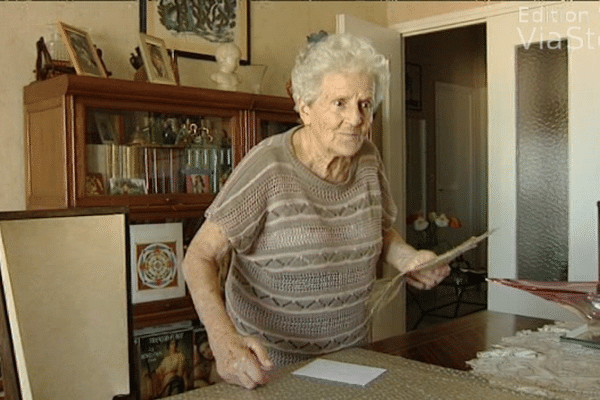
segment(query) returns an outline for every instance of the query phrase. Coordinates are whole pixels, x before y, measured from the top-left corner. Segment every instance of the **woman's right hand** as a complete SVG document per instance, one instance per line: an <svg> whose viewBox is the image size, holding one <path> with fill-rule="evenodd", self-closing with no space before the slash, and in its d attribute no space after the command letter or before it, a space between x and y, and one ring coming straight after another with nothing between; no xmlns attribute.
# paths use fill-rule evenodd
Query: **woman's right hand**
<svg viewBox="0 0 600 400"><path fill-rule="evenodd" d="M259 385L267 383L274 366L268 355L266 350L258 338L240 335L238 332L225 334L218 338L214 338L210 343L212 351L216 361L217 372L224 381L241 386L247 389L252 389Z"/></svg>

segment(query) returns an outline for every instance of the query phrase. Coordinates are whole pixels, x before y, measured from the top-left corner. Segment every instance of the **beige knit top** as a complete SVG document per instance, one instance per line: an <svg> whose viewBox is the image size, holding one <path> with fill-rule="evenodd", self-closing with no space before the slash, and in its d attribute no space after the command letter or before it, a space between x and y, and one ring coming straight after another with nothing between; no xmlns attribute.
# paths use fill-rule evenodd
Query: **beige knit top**
<svg viewBox="0 0 600 400"><path fill-rule="evenodd" d="M383 173L381 160L373 143L366 141L353 162L348 180L340 184L332 184L318 177L295 158L291 140L295 128L287 132L267 138L254 147L235 170L206 213L207 218L221 227L234 249L231 265L225 287L227 310L239 333L259 336L264 342L275 364L279 366L364 343L368 330L366 322L366 301L375 277L375 268L381 253L383 230L389 229L396 215L396 208L390 196L389 185Z"/></svg>

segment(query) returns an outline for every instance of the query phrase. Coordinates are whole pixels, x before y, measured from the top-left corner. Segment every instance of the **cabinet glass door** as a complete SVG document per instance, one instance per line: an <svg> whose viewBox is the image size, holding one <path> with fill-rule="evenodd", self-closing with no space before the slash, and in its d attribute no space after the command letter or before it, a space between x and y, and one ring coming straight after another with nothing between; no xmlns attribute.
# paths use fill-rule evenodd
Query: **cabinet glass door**
<svg viewBox="0 0 600 400"><path fill-rule="evenodd" d="M262 112L256 112L256 118L258 130L256 140L258 142L268 137L285 132L292 128L301 124L302 123L299 117L296 113L284 113Z"/></svg>
<svg viewBox="0 0 600 400"><path fill-rule="evenodd" d="M171 114L155 112L119 110L87 107L85 143L86 148L85 163L86 167L85 196L100 196L190 194L217 193L231 171L232 165L231 130L231 118L219 116L204 116L185 114Z"/></svg>

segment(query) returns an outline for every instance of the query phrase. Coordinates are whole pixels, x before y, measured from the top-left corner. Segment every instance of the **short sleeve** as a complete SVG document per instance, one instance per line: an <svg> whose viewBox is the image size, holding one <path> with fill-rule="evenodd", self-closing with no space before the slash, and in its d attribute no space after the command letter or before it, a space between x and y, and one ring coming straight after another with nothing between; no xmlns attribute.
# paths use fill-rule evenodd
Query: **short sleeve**
<svg viewBox="0 0 600 400"><path fill-rule="evenodd" d="M385 231L391 229L397 217L398 210L391 193L389 182L385 173L381 158L378 153L378 173L381 193L382 211L382 229Z"/></svg>
<svg viewBox="0 0 600 400"><path fill-rule="evenodd" d="M255 147L234 170L217 196L205 213L206 218L220 227L234 248L241 253L247 252L252 246L253 242L262 228L266 214L268 189L268 178L265 174L265 162L260 160L265 152L260 148Z"/></svg>

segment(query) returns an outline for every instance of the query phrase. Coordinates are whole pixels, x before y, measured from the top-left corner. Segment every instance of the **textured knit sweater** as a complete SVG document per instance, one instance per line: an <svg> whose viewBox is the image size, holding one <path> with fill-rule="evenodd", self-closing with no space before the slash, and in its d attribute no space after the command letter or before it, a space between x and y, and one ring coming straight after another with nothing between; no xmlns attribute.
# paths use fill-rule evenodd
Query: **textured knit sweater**
<svg viewBox="0 0 600 400"><path fill-rule="evenodd" d="M206 213L207 219L219 225L233 246L233 254L225 289L227 312L241 334L255 335L262 339L276 365L282 366L308 358L364 343L368 332L366 302L375 278L376 265L381 253L383 231L390 229L396 213L378 152L371 142L366 141L354 159L347 182L339 184L330 183L315 175L295 157L291 139L295 129L267 138L253 148L234 171Z"/></svg>

